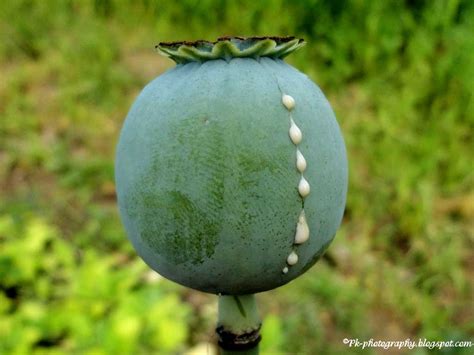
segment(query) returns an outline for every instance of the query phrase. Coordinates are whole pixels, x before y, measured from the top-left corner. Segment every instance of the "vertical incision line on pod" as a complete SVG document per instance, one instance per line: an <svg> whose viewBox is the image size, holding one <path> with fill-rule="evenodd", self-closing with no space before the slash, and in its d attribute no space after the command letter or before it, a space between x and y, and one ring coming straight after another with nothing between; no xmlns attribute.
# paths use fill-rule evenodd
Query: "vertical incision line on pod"
<svg viewBox="0 0 474 355"><path fill-rule="evenodd" d="M301 175L298 187L298 191L303 201L310 194L310 185L304 176L304 172L308 166L305 158L299 149L299 145L303 139L303 134L301 130L297 125L292 116L292 111L295 107L296 103L294 98L287 94L282 94L282 103L288 111L290 123L289 134L290 139L296 148L296 168ZM310 233L305 214L304 208L303 206L296 223L296 230L294 240L294 245L299 245L307 241ZM287 266L282 269L283 274L288 273L290 267L294 265L298 262L298 256L295 250L292 250L288 256L286 262Z"/></svg>

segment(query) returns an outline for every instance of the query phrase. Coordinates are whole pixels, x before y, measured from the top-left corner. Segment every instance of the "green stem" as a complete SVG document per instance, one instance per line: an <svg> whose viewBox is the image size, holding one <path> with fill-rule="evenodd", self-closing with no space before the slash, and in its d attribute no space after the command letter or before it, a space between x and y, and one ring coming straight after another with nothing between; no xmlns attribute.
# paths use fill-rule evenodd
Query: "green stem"
<svg viewBox="0 0 474 355"><path fill-rule="evenodd" d="M218 305L218 321L216 331L217 332L222 355L258 355L258 344L261 338L259 332L261 326L261 322L256 305L255 295L252 294L248 295L241 295L219 296Z"/></svg>

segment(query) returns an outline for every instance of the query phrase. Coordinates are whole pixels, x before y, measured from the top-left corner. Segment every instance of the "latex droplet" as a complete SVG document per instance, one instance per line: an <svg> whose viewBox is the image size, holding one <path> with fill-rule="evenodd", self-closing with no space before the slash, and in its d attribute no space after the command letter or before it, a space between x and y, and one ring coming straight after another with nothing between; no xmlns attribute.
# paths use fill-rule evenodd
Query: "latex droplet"
<svg viewBox="0 0 474 355"><path fill-rule="evenodd" d="M296 228L295 239L295 244L301 244L305 242L309 239L309 228L305 217L305 213L303 209L299 216Z"/></svg>
<svg viewBox="0 0 474 355"><path fill-rule="evenodd" d="M298 261L298 256L293 250L289 255L287 259L287 264L291 266L296 264Z"/></svg>
<svg viewBox="0 0 474 355"><path fill-rule="evenodd" d="M299 150L297 150L296 155L296 166L299 172L303 173L306 169L307 165L306 160L302 154Z"/></svg>
<svg viewBox="0 0 474 355"><path fill-rule="evenodd" d="M294 119L291 119L291 123L289 131L289 134L290 138L295 145L299 144L302 140L302 133L298 126L297 126L293 120Z"/></svg>
<svg viewBox="0 0 474 355"><path fill-rule="evenodd" d="M299 193L303 198L309 195L310 191L310 186L306 179L302 176L299 183L298 188Z"/></svg>
<svg viewBox="0 0 474 355"><path fill-rule="evenodd" d="M289 95L285 94L282 97L282 102L285 107L290 111L295 107L295 101L293 97Z"/></svg>

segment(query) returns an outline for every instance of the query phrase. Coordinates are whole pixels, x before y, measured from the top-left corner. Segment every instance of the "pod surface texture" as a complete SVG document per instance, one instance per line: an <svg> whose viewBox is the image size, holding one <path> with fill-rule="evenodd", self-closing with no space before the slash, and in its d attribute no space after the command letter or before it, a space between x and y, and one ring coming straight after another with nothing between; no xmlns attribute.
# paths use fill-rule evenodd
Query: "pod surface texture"
<svg viewBox="0 0 474 355"><path fill-rule="evenodd" d="M122 128L116 155L116 185L121 217L129 237L138 253L150 267L165 277L185 286L206 292L228 294L248 294L273 289L286 283L303 273L317 261L334 237L343 215L347 189L347 159L343 139L332 109L320 89L305 75L281 60L262 57L258 60L247 58L222 59L181 64L161 75L146 86L135 101ZM296 146L306 161L304 176L310 187L310 193L303 199L298 191L301 175L296 166L296 148L289 137L290 115L301 131L303 140ZM294 244L296 226L303 207L310 235L307 241L299 245ZM291 112L281 103L284 93L294 98L295 105ZM295 250L299 261L287 269L287 256Z"/></svg>

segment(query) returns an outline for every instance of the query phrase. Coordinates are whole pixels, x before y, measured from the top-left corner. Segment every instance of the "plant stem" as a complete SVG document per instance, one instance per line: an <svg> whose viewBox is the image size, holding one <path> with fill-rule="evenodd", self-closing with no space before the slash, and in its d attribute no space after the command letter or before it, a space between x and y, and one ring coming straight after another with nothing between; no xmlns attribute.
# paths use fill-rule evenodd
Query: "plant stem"
<svg viewBox="0 0 474 355"><path fill-rule="evenodd" d="M258 355L258 344L261 338L259 332L261 325L261 321L258 312L254 293L249 295L239 295L219 296L218 305L218 321L216 330L222 355Z"/></svg>

